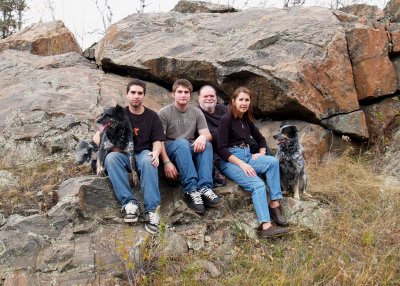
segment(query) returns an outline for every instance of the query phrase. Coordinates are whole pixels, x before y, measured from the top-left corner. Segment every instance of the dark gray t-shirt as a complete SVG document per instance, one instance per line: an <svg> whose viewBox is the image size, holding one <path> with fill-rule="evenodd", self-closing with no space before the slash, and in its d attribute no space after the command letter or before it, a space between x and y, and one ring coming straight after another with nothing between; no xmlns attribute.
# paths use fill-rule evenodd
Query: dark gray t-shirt
<svg viewBox="0 0 400 286"><path fill-rule="evenodd" d="M184 112L180 111L172 104L161 109L158 113L161 120L166 137L166 141L169 141L177 139L185 139L191 141L196 139L196 135L199 130L208 128L206 120L201 110L196 107L189 105L187 110Z"/></svg>

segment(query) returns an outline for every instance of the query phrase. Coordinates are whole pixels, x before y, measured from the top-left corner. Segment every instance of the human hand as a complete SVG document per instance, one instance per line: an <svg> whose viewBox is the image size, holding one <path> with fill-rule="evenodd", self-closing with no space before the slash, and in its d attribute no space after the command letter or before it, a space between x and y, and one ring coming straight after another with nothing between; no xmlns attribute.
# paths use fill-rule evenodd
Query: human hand
<svg viewBox="0 0 400 286"><path fill-rule="evenodd" d="M158 154L155 152L149 152L148 155L152 157L151 160L151 164L155 167L157 168L159 165L159 154Z"/></svg>
<svg viewBox="0 0 400 286"><path fill-rule="evenodd" d="M248 164L243 162L243 163L238 166L243 170L247 177L255 177L257 174L253 167L252 167Z"/></svg>
<svg viewBox="0 0 400 286"><path fill-rule="evenodd" d="M197 153L203 152L205 148L207 140L205 136L204 135L200 135L193 143L192 145L194 148L194 152Z"/></svg>
<svg viewBox="0 0 400 286"><path fill-rule="evenodd" d="M167 178L175 180L178 178L179 174L179 173L173 163L169 161L165 164L164 162L164 171Z"/></svg>
<svg viewBox="0 0 400 286"><path fill-rule="evenodd" d="M256 160L260 157L266 154L260 153L254 153L256 154L252 154L252 160Z"/></svg>

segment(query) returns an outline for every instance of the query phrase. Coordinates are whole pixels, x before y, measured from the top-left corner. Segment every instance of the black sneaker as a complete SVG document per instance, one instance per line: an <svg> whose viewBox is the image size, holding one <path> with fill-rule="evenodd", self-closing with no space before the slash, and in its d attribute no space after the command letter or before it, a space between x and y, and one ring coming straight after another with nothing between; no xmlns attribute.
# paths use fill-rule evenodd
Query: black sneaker
<svg viewBox="0 0 400 286"><path fill-rule="evenodd" d="M205 187L204 187L200 189L199 192L200 193L205 206L208 207L216 207L222 204L223 202L221 198L213 192L213 190L209 188Z"/></svg>
<svg viewBox="0 0 400 286"><path fill-rule="evenodd" d="M205 211L204 205L203 202L201 195L198 191L191 191L193 192L185 193L184 196L184 200L188 207L190 208L197 213L204 213Z"/></svg>
<svg viewBox="0 0 400 286"><path fill-rule="evenodd" d="M145 214L145 229L151 234L155 234L159 232L160 217L156 210L155 212L149 212Z"/></svg>
<svg viewBox="0 0 400 286"><path fill-rule="evenodd" d="M127 203L125 206L121 209L125 211L124 221L127 223L131 223L139 221L138 220L139 213L139 209L138 205L132 202Z"/></svg>

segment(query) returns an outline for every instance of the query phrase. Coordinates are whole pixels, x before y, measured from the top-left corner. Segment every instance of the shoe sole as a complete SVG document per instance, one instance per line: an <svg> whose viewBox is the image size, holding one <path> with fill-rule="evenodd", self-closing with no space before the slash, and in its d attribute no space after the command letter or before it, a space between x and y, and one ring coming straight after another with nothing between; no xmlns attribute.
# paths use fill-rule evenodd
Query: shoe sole
<svg viewBox="0 0 400 286"><path fill-rule="evenodd" d="M192 210L197 213L201 214L205 213L206 210L205 209L203 210L198 210L191 207L189 205L185 199L184 201L188 208Z"/></svg>
<svg viewBox="0 0 400 286"><path fill-rule="evenodd" d="M149 228L148 227L145 223L145 229L148 233L152 234L156 234L160 232L158 231L154 231Z"/></svg>
<svg viewBox="0 0 400 286"><path fill-rule="evenodd" d="M219 206L223 204L223 201L219 202L221 203L211 205L209 204L205 204L205 207L212 208L218 207Z"/></svg>
<svg viewBox="0 0 400 286"><path fill-rule="evenodd" d="M203 214L207 211L205 210L196 210L192 208L191 208L188 206L190 209L199 214Z"/></svg>
<svg viewBox="0 0 400 286"><path fill-rule="evenodd" d="M278 238L286 235L290 233L288 232L284 232L286 233L282 233L273 235L266 236L260 235L261 238L269 239L270 238Z"/></svg>
<svg viewBox="0 0 400 286"><path fill-rule="evenodd" d="M137 222L138 220L138 218L124 218L124 222L129 223Z"/></svg>

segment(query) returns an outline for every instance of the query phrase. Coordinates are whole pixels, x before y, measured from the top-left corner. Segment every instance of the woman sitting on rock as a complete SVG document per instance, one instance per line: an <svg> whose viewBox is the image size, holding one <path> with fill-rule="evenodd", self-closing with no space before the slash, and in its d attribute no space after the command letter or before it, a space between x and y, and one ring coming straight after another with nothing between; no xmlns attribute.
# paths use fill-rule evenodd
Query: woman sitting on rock
<svg viewBox="0 0 400 286"><path fill-rule="evenodd" d="M241 87L235 90L230 102L230 112L223 116L219 125L219 131L217 143L217 151L222 159L220 166L223 173L229 178L239 185L246 191L251 192L253 204L260 224L260 235L265 238L284 234L288 232L286 228L278 227L289 225L281 211L280 202L282 195L280 184L279 169L279 161L274 157L266 155L266 140L254 124L254 119L251 106L251 93L247 88ZM249 147L250 136L253 137L260 147L259 153L251 154ZM265 182L257 175L265 175L270 197L270 201L268 205ZM271 224L271 218L273 219L277 226Z"/></svg>

